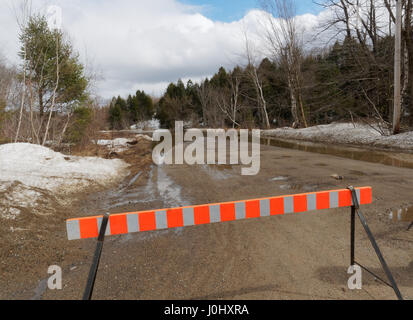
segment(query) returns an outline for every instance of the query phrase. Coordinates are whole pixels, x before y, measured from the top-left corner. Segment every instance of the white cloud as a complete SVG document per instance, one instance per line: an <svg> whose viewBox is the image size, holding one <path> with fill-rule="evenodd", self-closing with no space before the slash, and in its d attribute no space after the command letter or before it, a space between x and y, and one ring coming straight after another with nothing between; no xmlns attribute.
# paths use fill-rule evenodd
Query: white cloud
<svg viewBox="0 0 413 320"><path fill-rule="evenodd" d="M175 0L123 0L119 1L107 0L56 0L52 2L45 0L33 0L34 7L44 11L49 4L57 4L63 8L63 29L69 34L82 58L92 63L95 69L99 70L105 80L97 82L97 92L106 99L118 94L125 95L141 88L150 93L161 94L169 82L179 79L200 79L215 73L220 66L231 67L239 62L244 50L242 28L246 25L248 30L257 32L260 27L259 10L250 11L242 20L230 23L212 21L201 14L203 8L185 5ZM15 0L0 0L0 50L13 62L17 62L17 28L11 9ZM300 23L311 29L317 24L318 17L313 15L300 16Z"/></svg>

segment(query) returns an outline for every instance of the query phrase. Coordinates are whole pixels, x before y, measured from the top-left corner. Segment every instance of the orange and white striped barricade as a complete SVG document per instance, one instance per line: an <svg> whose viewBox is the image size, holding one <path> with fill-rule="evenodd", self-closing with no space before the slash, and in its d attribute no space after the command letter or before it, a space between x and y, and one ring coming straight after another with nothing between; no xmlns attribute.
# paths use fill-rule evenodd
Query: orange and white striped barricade
<svg viewBox="0 0 413 320"><path fill-rule="evenodd" d="M100 255L103 245L104 237L133 233L163 230L167 229L197 226L201 225L267 217L298 214L312 211L350 207L352 208L351 238L351 261L352 265L356 264L354 257L355 239L355 215L359 210L360 205L372 204L372 187L353 188L298 194L272 197L257 199L191 206L178 208L151 210L102 216L95 216L70 219L66 222L68 240L74 240L98 238L98 244L93 263L89 276L87 289L84 296L85 300L91 297L94 281L98 267ZM378 249L376 242L373 246ZM381 252L379 258L382 259Z"/></svg>
<svg viewBox="0 0 413 320"><path fill-rule="evenodd" d="M350 189L337 190L282 196L224 203L201 205L178 208L154 210L110 215L108 226L105 235L110 236L132 233L167 229L233 221L273 216L296 214L318 210L351 207L353 204ZM69 240L85 239L98 237L99 231L103 216L94 216L67 220L67 232ZM372 187L356 188L357 199L361 205L372 203Z"/></svg>

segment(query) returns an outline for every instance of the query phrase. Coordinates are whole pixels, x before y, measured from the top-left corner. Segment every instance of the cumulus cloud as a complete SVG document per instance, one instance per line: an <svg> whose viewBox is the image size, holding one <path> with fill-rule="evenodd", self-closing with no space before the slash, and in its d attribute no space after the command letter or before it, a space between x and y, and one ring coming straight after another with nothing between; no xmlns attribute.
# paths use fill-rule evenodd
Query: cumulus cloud
<svg viewBox="0 0 413 320"><path fill-rule="evenodd" d="M262 13L257 10L250 11L242 20L229 23L213 21L202 15L202 7L185 5L176 0L123 0L119 1L107 0L80 0L62 1L32 0L36 10L45 11L48 5L53 4L59 5L63 12L63 28L69 35L84 61L98 70L104 80L97 82L97 93L106 98L116 95L125 95L141 89L157 95L161 94L169 82L182 78L198 80L210 76L221 66L229 68L241 62L245 46L242 31L245 27L255 34L262 33ZM14 0L0 0L0 44L3 52L11 62L16 63L18 46L17 39L17 27L13 14ZM320 16L308 14L299 17L301 25L308 29L313 29L317 24Z"/></svg>

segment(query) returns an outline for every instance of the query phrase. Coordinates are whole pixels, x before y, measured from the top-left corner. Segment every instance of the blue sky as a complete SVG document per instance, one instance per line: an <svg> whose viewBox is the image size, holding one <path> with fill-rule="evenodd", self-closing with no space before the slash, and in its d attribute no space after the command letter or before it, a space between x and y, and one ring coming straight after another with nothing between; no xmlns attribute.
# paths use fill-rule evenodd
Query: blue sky
<svg viewBox="0 0 413 320"><path fill-rule="evenodd" d="M249 10L259 7L258 0L180 0L180 2L204 7L202 8L202 14L211 19L215 21L217 20L222 21L229 22L241 19ZM314 4L312 0L296 0L297 10L297 14L311 13L316 14L322 11L318 5Z"/></svg>

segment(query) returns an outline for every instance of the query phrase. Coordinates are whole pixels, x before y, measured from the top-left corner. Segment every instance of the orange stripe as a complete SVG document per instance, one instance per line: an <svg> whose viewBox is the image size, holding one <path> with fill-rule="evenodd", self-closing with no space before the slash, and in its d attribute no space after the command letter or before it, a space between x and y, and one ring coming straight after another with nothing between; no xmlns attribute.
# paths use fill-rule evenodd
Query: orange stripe
<svg viewBox="0 0 413 320"><path fill-rule="evenodd" d="M153 211L151 212L141 212L139 215L139 223L140 231L149 231L156 230L156 223L155 212Z"/></svg>
<svg viewBox="0 0 413 320"><path fill-rule="evenodd" d="M360 205L368 204L372 203L372 189L370 188L361 188L360 191Z"/></svg>
<svg viewBox="0 0 413 320"><path fill-rule="evenodd" d="M252 201L247 201L246 204L246 219L256 218L260 217L260 204L259 200L256 200Z"/></svg>
<svg viewBox="0 0 413 320"><path fill-rule="evenodd" d="M221 216L221 221L223 222L232 221L236 220L235 207L235 203L230 203L226 204L221 204L220 208Z"/></svg>
<svg viewBox="0 0 413 320"><path fill-rule="evenodd" d="M79 224L80 232L81 239L94 238L98 237L98 228L97 219L92 217L93 218L86 218L79 220Z"/></svg>
<svg viewBox="0 0 413 320"><path fill-rule="evenodd" d="M294 211L295 213L306 212L307 210L307 196L306 194L304 195L300 195L294 196Z"/></svg>
<svg viewBox="0 0 413 320"><path fill-rule="evenodd" d="M200 206L194 208L194 219L195 225L209 224L210 223L209 206Z"/></svg>
<svg viewBox="0 0 413 320"><path fill-rule="evenodd" d="M344 207L353 205L352 204L352 196L350 191L348 190L341 190L343 191L339 191L339 207Z"/></svg>
<svg viewBox="0 0 413 320"><path fill-rule="evenodd" d="M126 215L115 215L109 217L111 235L126 234L128 233L127 223L127 219Z"/></svg>
<svg viewBox="0 0 413 320"><path fill-rule="evenodd" d="M183 216L183 209L179 208L180 209L172 209L167 211L167 214L168 228L184 227Z"/></svg>
<svg viewBox="0 0 413 320"><path fill-rule="evenodd" d="M271 215L284 215L285 211L284 208L284 198L282 197L277 197L279 198L274 198L270 199L270 207Z"/></svg>
<svg viewBox="0 0 413 320"><path fill-rule="evenodd" d="M321 193L317 193L316 198L317 206L317 210L329 209L330 208L330 204L329 197L330 192L319 192Z"/></svg>

